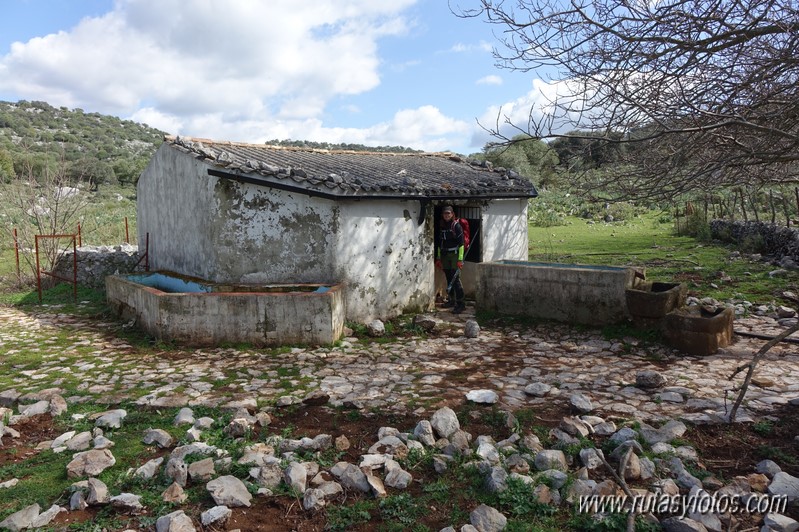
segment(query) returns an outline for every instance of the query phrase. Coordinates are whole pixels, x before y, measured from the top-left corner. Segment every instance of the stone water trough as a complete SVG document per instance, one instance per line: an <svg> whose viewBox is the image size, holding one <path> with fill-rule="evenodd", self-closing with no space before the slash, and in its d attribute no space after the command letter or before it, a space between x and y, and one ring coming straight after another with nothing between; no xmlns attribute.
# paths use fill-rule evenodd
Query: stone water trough
<svg viewBox="0 0 799 532"><path fill-rule="evenodd" d="M636 269L625 267L602 266L501 260L496 262L481 263L477 265L477 305L479 309L498 313L590 325L604 325L625 321L629 317L626 300L626 290L632 287L637 274Z"/></svg>
<svg viewBox="0 0 799 532"><path fill-rule="evenodd" d="M331 344L342 336L344 325L344 300L341 285L302 284L298 285L270 285L216 284L167 272L107 276L106 281L106 294L110 306L116 314L126 320L134 320L137 326L158 339L175 340L188 345L203 346L214 346L227 343L247 343L259 346L302 344L317 345Z"/></svg>

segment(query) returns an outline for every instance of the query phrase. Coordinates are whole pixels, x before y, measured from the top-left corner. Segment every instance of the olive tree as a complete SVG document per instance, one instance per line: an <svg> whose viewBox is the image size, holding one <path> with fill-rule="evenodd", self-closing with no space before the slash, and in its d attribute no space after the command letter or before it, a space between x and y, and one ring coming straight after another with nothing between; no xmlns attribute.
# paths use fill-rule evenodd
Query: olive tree
<svg viewBox="0 0 799 532"><path fill-rule="evenodd" d="M482 18L497 26L498 46L493 50L499 67L544 75L560 82L558 95L549 99L545 109L531 109L525 123L513 123L501 114L491 132L507 143L512 141L500 125L543 139L580 136L583 130L587 139L628 145L623 158L592 185L625 197L671 197L680 193L729 185L792 184L799 182L799 44L799 4L791 0L517 0L452 0L451 9L461 16Z"/></svg>

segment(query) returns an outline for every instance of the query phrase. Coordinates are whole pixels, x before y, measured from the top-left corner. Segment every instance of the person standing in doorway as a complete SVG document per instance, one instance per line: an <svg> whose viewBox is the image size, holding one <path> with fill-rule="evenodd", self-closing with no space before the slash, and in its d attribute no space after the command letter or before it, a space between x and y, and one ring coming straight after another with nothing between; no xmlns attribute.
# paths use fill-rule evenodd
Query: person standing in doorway
<svg viewBox="0 0 799 532"><path fill-rule="evenodd" d="M440 223L438 237L436 241L436 267L443 270L447 280L449 301L444 306L453 306L453 313L460 314L465 309L464 292L459 273L463 266L464 250L464 234L463 229L455 217L453 206L446 205L442 210L442 219Z"/></svg>

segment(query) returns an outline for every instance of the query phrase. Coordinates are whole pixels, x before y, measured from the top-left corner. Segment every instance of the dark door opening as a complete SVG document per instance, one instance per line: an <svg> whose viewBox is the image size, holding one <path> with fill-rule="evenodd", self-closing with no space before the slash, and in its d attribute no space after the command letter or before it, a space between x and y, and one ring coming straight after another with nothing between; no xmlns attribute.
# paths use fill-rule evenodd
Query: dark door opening
<svg viewBox="0 0 799 532"><path fill-rule="evenodd" d="M481 211L480 207L470 206L454 206L455 214L458 219L465 218L469 225L470 238L471 242L468 250L465 250L464 260L471 262L482 262L481 243L482 236L481 225ZM435 206L434 213L434 233L436 238L438 238L441 221L441 212L444 204Z"/></svg>

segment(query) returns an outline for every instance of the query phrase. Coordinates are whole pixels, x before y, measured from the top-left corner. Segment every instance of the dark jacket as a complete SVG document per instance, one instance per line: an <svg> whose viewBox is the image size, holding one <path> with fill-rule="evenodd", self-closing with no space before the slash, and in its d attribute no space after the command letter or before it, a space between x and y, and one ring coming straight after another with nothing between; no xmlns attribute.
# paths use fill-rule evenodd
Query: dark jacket
<svg viewBox="0 0 799 532"><path fill-rule="evenodd" d="M436 258L440 260L442 253L452 253L457 252L459 261L463 261L464 249L464 233L461 224L455 219L447 223L445 220L440 222L438 238L436 240Z"/></svg>

